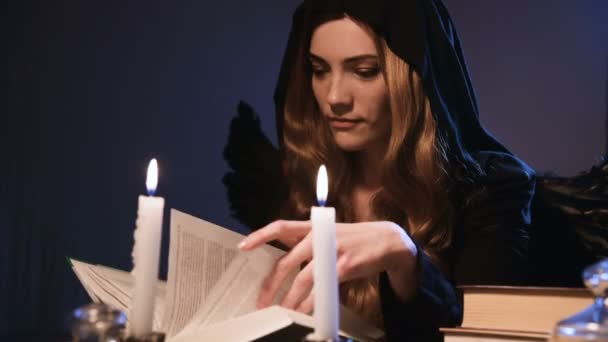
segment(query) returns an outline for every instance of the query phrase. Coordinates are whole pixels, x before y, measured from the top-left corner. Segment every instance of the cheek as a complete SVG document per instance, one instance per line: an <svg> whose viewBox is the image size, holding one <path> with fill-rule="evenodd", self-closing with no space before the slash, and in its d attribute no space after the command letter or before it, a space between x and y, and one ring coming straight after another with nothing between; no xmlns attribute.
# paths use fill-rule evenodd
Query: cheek
<svg viewBox="0 0 608 342"><path fill-rule="evenodd" d="M323 99L324 97L325 92L326 93L324 88L325 86L324 82L317 80L316 81L313 77L312 83L311 81L312 90L315 100L320 107L322 103L324 103Z"/></svg>
<svg viewBox="0 0 608 342"><path fill-rule="evenodd" d="M360 100L359 104L362 113L364 113L368 121L374 126L384 126L386 121L390 121L390 108L389 104L388 91L383 81L378 84L371 85L365 89L360 89Z"/></svg>

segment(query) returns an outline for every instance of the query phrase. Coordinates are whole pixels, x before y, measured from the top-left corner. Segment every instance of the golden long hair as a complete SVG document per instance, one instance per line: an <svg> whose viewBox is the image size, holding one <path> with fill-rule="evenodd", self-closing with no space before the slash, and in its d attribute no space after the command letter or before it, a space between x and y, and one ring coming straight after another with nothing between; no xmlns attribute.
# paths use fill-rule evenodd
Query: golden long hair
<svg viewBox="0 0 608 342"><path fill-rule="evenodd" d="M447 192L447 159L443 142L439 138L428 98L425 96L420 75L391 51L385 41L364 23L354 20L374 37L384 79L388 89L391 118L391 130L386 151L381 164L381 188L373 196L370 204L374 218L381 220L389 220L401 225L435 262L441 267L441 255L449 246L452 236L452 209ZM315 192L315 176L320 164L327 164L330 181L328 204L336 208L338 222L353 222L352 190L355 180L351 171L354 165L354 155L338 148L328 125L320 112L312 91L310 66L308 60L310 34L303 36L290 77L284 109L283 140L287 179L294 180L288 184L288 198L281 212L282 217L294 219L308 219L310 207L316 203ZM341 284L341 296L344 303L372 323L381 325L381 315L378 292L378 276L367 279L360 279ZM335 16L325 20L337 19Z"/></svg>

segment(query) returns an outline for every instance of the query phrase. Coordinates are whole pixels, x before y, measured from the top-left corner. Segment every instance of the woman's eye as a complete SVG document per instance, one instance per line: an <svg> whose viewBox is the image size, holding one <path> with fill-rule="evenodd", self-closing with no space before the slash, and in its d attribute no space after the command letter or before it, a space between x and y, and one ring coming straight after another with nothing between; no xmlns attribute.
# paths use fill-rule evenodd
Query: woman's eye
<svg viewBox="0 0 608 342"><path fill-rule="evenodd" d="M355 70L355 74L360 77L364 79L369 79L373 78L379 74L380 69L378 68L359 68Z"/></svg>
<svg viewBox="0 0 608 342"><path fill-rule="evenodd" d="M320 77L324 76L327 72L327 71L325 68L317 66L312 66L312 72L315 77Z"/></svg>

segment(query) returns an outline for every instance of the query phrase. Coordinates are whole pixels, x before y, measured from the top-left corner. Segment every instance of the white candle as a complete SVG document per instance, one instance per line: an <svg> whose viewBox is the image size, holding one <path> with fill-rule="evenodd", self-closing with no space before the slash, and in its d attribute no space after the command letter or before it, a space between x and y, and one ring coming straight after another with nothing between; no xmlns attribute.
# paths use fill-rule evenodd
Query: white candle
<svg viewBox="0 0 608 342"><path fill-rule="evenodd" d="M320 206L311 208L311 218L313 233L314 282L314 338L319 340L338 339L339 313L338 281L336 269L336 236L335 209L331 207L324 207L327 198L328 186L328 179L326 169L323 164L319 170L317 180L317 199Z"/></svg>
<svg viewBox="0 0 608 342"><path fill-rule="evenodd" d="M152 332L155 298L155 293L158 277L162 225L164 205L164 198L152 196L156 189L158 177L158 168L156 159L152 159L148 168L146 184L149 196L139 196L137 217L134 235L133 261L134 265L133 272L135 286L129 316L129 327L131 336L139 337Z"/></svg>

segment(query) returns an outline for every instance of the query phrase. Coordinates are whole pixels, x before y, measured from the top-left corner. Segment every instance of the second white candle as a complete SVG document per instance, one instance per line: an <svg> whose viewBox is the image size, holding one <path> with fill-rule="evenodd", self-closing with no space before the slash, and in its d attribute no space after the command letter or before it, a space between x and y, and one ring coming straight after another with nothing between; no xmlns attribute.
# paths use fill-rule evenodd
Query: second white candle
<svg viewBox="0 0 608 342"><path fill-rule="evenodd" d="M339 304L338 281L336 266L337 253L336 248L336 234L335 209L331 207L313 207L311 209L311 219L313 234L313 251L314 267L313 271L314 283L314 310L315 338L320 340L337 339L339 326ZM324 166L321 166L317 180L317 195L319 204L324 205L327 197L328 185L327 173Z"/></svg>

